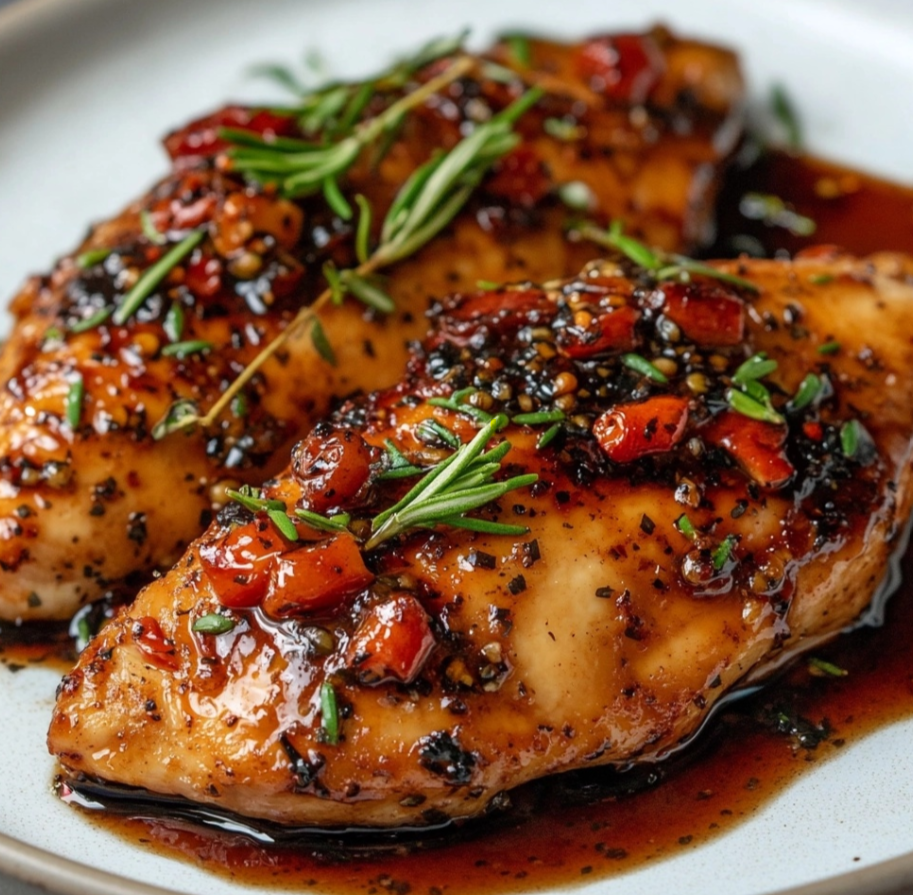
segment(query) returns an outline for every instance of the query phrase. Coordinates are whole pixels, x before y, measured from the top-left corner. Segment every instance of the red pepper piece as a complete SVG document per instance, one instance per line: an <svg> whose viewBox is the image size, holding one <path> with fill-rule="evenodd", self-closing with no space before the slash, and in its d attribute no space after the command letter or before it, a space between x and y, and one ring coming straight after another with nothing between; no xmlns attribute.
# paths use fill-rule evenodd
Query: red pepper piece
<svg viewBox="0 0 913 895"><path fill-rule="evenodd" d="M521 146L508 154L496 164L492 177L486 184L486 191L510 202L528 208L533 207L547 195L551 187L551 183L538 154L531 147Z"/></svg>
<svg viewBox="0 0 913 895"><path fill-rule="evenodd" d="M302 504L314 512L324 513L331 508L345 508L355 505L369 478L374 454L371 448L359 434L351 429L344 428L333 431L330 435L312 434L297 444L292 455L292 473L302 488Z"/></svg>
<svg viewBox="0 0 913 895"><path fill-rule="evenodd" d="M219 258L202 256L186 266L185 285L198 298L210 298L218 293L222 285L222 265Z"/></svg>
<svg viewBox="0 0 913 895"><path fill-rule="evenodd" d="M645 101L662 76L665 69L664 59L652 39L642 35L623 34L595 38L583 44L577 52L576 68L579 73L589 84L594 91L601 93L616 101L637 105Z"/></svg>
<svg viewBox="0 0 913 895"><path fill-rule="evenodd" d="M409 683L417 677L434 647L435 643L428 616L416 598L409 594L404 593L395 596L387 602L373 607L360 624L349 644L346 655L347 666L355 670L362 683L375 684L387 680Z"/></svg>
<svg viewBox="0 0 913 895"><path fill-rule="evenodd" d="M821 424L817 422L807 422L803 424L803 433L810 439L817 442L821 442L823 438L823 428Z"/></svg>
<svg viewBox="0 0 913 895"><path fill-rule="evenodd" d="M548 324L557 312L555 304L548 299L543 291L531 289L496 289L460 296L455 304L446 308L440 318L441 324L438 339L450 341L463 346L482 328L493 334L505 334L527 325Z"/></svg>
<svg viewBox="0 0 913 895"><path fill-rule="evenodd" d="M270 616L279 618L299 614L333 609L346 597L364 590L374 581L374 576L366 567L357 544L351 535L341 534L329 540L299 548L277 559L271 572L268 592L263 602L263 609Z"/></svg>
<svg viewBox="0 0 913 895"><path fill-rule="evenodd" d="M294 117L277 115L265 110L255 110L240 106L228 106L213 114L196 120L167 136L164 142L165 148L172 160L213 155L226 149L229 145L218 136L219 129L225 127L245 130L263 136L293 136L297 132Z"/></svg>
<svg viewBox="0 0 913 895"><path fill-rule="evenodd" d="M611 460L621 463L631 462L647 455L669 451L682 439L689 415L687 398L672 396L656 396L643 402L619 405L599 417L594 424L593 432L601 448Z"/></svg>
<svg viewBox="0 0 913 895"><path fill-rule="evenodd" d="M587 358L602 352L614 350L631 350L637 346L635 327L641 315L639 311L629 306L623 306L593 318L592 323L585 328L573 326L559 332L558 344L567 355L576 359Z"/></svg>
<svg viewBox="0 0 913 895"><path fill-rule="evenodd" d="M725 449L751 478L764 487L774 489L781 487L789 481L795 471L783 450L787 435L787 427L752 419L727 410L700 431L708 443Z"/></svg>
<svg viewBox="0 0 913 895"><path fill-rule="evenodd" d="M224 538L202 544L198 551L200 562L221 604L229 608L249 608L259 605L267 590L272 566L275 560L288 546L271 525L264 525L262 521L257 519L232 529Z"/></svg>
<svg viewBox="0 0 913 895"><path fill-rule="evenodd" d="M743 341L745 321L745 306L740 298L723 288L701 284L670 283L662 285L663 313L679 327L687 337L702 347L733 346Z"/></svg>
<svg viewBox="0 0 913 895"><path fill-rule="evenodd" d="M176 670L178 666L174 642L165 636L157 620L147 616L136 620L132 627L132 633L133 639L139 649L153 664L165 669Z"/></svg>

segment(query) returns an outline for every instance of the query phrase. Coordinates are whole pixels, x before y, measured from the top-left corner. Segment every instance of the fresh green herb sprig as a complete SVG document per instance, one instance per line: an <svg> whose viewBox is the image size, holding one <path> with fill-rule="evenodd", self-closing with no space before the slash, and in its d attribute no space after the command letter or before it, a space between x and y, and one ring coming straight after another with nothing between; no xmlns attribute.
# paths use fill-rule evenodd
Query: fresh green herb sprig
<svg viewBox="0 0 913 895"><path fill-rule="evenodd" d="M325 742L331 745L335 745L339 742L340 725L337 696L333 686L330 682L326 681L321 684L319 693L321 712L321 729Z"/></svg>
<svg viewBox="0 0 913 895"><path fill-rule="evenodd" d="M658 383L664 384L668 382L667 376L660 371L655 365L639 354L629 353L622 356L622 362L625 366Z"/></svg>
<svg viewBox="0 0 913 895"><path fill-rule="evenodd" d="M750 220L762 221L766 226L786 229L795 236L808 237L814 234L817 228L816 222L808 216L798 213L780 197L773 194L751 192L744 194L738 206L742 215Z"/></svg>
<svg viewBox="0 0 913 895"><path fill-rule="evenodd" d="M462 51L468 32L464 31L456 35L440 37L429 41L411 56L400 60L384 72L361 83L329 83L315 90L309 90L287 66L271 64L257 66L251 70L251 74L269 78L299 98L299 104L283 111L296 118L303 132L310 136L322 136L337 139L351 129L358 121L373 97L379 93L401 90L421 70L434 62Z"/></svg>
<svg viewBox="0 0 913 895"><path fill-rule="evenodd" d="M65 413L67 421L71 429L75 431L79 426L82 417L84 398L84 381L81 374L78 374L70 383L65 402Z"/></svg>
<svg viewBox="0 0 913 895"><path fill-rule="evenodd" d="M437 397L429 399L428 403L433 406L449 409L454 412L463 414L471 417L479 422L486 423L492 419L492 414L469 403L463 401L479 390L471 386L454 392L449 398Z"/></svg>
<svg viewBox="0 0 913 895"><path fill-rule="evenodd" d="M231 618L223 614L217 612L213 612L196 619L191 626L191 630L196 633L210 634L215 635L226 633L234 629L235 625L235 621Z"/></svg>
<svg viewBox="0 0 913 895"><path fill-rule="evenodd" d="M483 427L470 442L464 444L446 459L430 470L395 504L375 517L371 525L371 535L364 546L369 550L402 533L415 528L431 527L440 524L493 534L520 535L527 532L527 528L467 517L466 513L481 507L511 491L533 484L539 477L535 474L519 475L497 483L493 481L494 474L500 470L502 459L511 447L506 441L491 451L484 451L492 437L509 423L506 416L498 415Z"/></svg>
<svg viewBox="0 0 913 895"><path fill-rule="evenodd" d="M246 131L228 128L220 129L220 136L234 145L227 152L233 168L256 182L278 184L283 194L291 199L322 191L329 206L341 217L347 220L352 218L353 212L340 187L340 180L351 168L366 149L399 125L405 115L451 83L471 70L475 62L468 57L460 56L442 73L399 99L373 118L354 124L374 92L370 85L357 91L352 99L357 100L358 110L352 118L354 125L345 137L329 144L286 138L267 139Z"/></svg>
<svg viewBox="0 0 913 895"><path fill-rule="evenodd" d="M729 534L725 537L713 551L711 557L712 564L714 571L721 571L731 559L733 550L738 540L737 536Z"/></svg>
<svg viewBox="0 0 913 895"><path fill-rule="evenodd" d="M294 522L288 514L285 503L277 499L264 498L249 486L244 485L238 490L227 490L227 495L253 513L264 512L284 537L290 541L295 542L299 540L299 535Z"/></svg>
<svg viewBox="0 0 913 895"><path fill-rule="evenodd" d="M695 275L716 279L752 292L758 292L758 287L747 279L721 271L712 266L681 255L666 253L658 249L652 249L624 233L623 223L615 219L606 230L588 221L570 226L569 233L603 246L620 252L637 265L652 274L657 281L672 280L686 280Z"/></svg>
<svg viewBox="0 0 913 895"><path fill-rule="evenodd" d="M515 147L520 139L513 129L514 124L542 95L542 90L534 88L527 91L511 105L478 127L447 153L436 156L417 169L400 189L384 219L378 244L370 255L353 270L338 272L321 295L309 306L301 309L285 330L259 353L205 414L201 415L181 400L179 412L172 407L152 431L156 439L195 425L210 426L264 364L299 330L315 321L321 309L331 302L341 302L348 293L368 305L366 287L373 298L384 297L392 308L392 301L369 281L373 274L417 252L452 221L494 163ZM326 345L316 344L316 350L326 359L328 354ZM361 214L371 213L365 202Z"/></svg>

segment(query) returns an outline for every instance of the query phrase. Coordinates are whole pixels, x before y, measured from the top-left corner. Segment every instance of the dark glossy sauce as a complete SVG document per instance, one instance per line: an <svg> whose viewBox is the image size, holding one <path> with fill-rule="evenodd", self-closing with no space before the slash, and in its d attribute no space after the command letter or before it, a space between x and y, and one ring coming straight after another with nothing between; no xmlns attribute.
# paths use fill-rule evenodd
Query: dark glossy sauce
<svg viewBox="0 0 913 895"><path fill-rule="evenodd" d="M804 659L778 682L718 713L696 743L663 765L625 774L599 769L547 779L511 794L511 805L481 821L429 834L365 838L311 835L292 844L262 846L241 834L211 831L188 818L203 819L192 810L176 820L183 807L86 790L82 796L121 814L92 814L96 821L122 836L242 882L336 893L460 893L528 891L618 874L695 847L744 820L801 773L874 730L913 713L913 584L908 583L888 602L884 627L863 628L814 654L847 672L845 676L815 676ZM774 153L733 174L720 201L722 238L710 254L727 254L746 249L767 254L832 242L858 253L889 249L913 252L913 190L812 160ZM817 224L815 232L804 236L739 214L740 201L747 192L777 195ZM3 661L25 663L37 655L26 642L14 646L5 630L0 639ZM904 561L905 580L913 583L913 554ZM127 815L145 813L145 820Z"/></svg>

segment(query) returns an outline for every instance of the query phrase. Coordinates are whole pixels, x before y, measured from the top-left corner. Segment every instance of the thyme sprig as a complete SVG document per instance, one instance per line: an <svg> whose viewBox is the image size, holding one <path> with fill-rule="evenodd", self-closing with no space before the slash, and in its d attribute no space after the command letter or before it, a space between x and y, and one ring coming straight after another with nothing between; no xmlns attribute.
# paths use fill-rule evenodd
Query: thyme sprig
<svg viewBox="0 0 913 895"><path fill-rule="evenodd" d="M512 126L543 95L541 90L534 88L527 91L512 104L477 128L447 153L438 155L416 169L397 194L383 222L378 243L371 254L354 269L328 273L328 286L310 306L301 309L287 327L257 355L204 415L187 411L187 402L182 400L180 412L169 411L152 432L158 438L195 425L210 426L264 364L283 347L294 334L317 319L320 311L331 302L341 302L349 293L369 306L381 296L392 302L370 279L377 272L417 252L453 220L493 164L516 146L520 139ZM316 347L323 359L329 359L328 344L318 338Z"/></svg>
<svg viewBox="0 0 913 895"><path fill-rule="evenodd" d="M715 279L752 292L758 292L758 287L747 279L719 270L712 266L678 254L671 254L649 247L624 233L623 222L615 219L606 230L590 222L583 222L572 225L568 233L620 252L637 265L652 274L657 281L670 280L688 280L694 275Z"/></svg>
<svg viewBox="0 0 913 895"><path fill-rule="evenodd" d="M503 457L511 449L508 441L490 451L484 451L492 437L509 423L507 417L500 413L483 427L470 442L464 444L443 461L431 469L396 503L375 517L371 525L372 534L363 547L369 550L408 530L442 524L486 533L519 535L528 532L525 527L496 523L480 519L468 518L465 514L483 506L511 491L533 484L539 477L535 474L514 476L502 482L493 482L493 475L500 470Z"/></svg>
<svg viewBox="0 0 913 895"><path fill-rule="evenodd" d="M289 138L267 139L245 131L228 128L220 130L220 136L234 145L227 152L233 168L256 182L277 184L285 196L291 198L306 196L322 190L327 202L339 216L347 220L353 216L352 209L342 192L339 181L351 168L366 149L399 124L409 111L422 105L432 96L471 70L475 63L468 56L460 56L442 73L399 99L378 115L354 125L346 136L334 143L317 143ZM359 115L373 94L370 83L367 91L359 91Z"/></svg>

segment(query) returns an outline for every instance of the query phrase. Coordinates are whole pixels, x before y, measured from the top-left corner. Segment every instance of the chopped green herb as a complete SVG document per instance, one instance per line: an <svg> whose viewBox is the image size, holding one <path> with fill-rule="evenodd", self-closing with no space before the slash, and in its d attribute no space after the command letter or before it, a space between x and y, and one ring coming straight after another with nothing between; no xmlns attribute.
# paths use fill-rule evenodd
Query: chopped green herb
<svg viewBox="0 0 913 895"><path fill-rule="evenodd" d="M87 613L83 613L78 619L77 624L77 651L81 652L86 646L93 636L92 627Z"/></svg>
<svg viewBox="0 0 913 895"><path fill-rule="evenodd" d="M775 195L755 192L748 192L740 200L739 209L742 215L751 220L758 220L771 227L779 227L790 231L793 235L807 237L815 233L817 226L814 220L797 212L780 197Z"/></svg>
<svg viewBox="0 0 913 895"><path fill-rule="evenodd" d="M754 355L740 365L732 376L732 381L737 384L744 385L763 378L776 370L779 364L775 361L768 359L764 351Z"/></svg>
<svg viewBox="0 0 913 895"><path fill-rule="evenodd" d="M218 612L214 612L203 616L195 620L190 629L196 633L219 635L231 631L235 626L235 621L231 618Z"/></svg>
<svg viewBox="0 0 913 895"><path fill-rule="evenodd" d="M140 220L142 232L148 241L159 246L166 244L167 240L166 235L157 230L152 220L150 212L144 208L140 213Z"/></svg>
<svg viewBox="0 0 913 895"><path fill-rule="evenodd" d="M840 430L840 439L842 452L848 458L854 458L858 452L863 429L861 423L857 420L853 419L843 424Z"/></svg>
<svg viewBox="0 0 913 895"><path fill-rule="evenodd" d="M113 315L113 322L120 327L142 306L145 301L181 261L200 245L206 234L201 228L189 234L143 273L132 288L125 296L122 302Z"/></svg>
<svg viewBox="0 0 913 895"><path fill-rule="evenodd" d="M182 306L179 302L173 302L170 307L163 322L163 329L170 342L175 343L179 343L183 333L184 323L184 314Z"/></svg>
<svg viewBox="0 0 913 895"><path fill-rule="evenodd" d="M336 355L319 319L314 318L311 326L310 335L312 344L320 357L330 365L335 367L337 363Z"/></svg>
<svg viewBox="0 0 913 895"><path fill-rule="evenodd" d="M794 151L802 149L802 130L794 106L785 89L782 85L776 84L771 90L771 107L776 118L783 130L787 147Z"/></svg>
<svg viewBox="0 0 913 895"><path fill-rule="evenodd" d="M818 345L817 351L820 355L832 355L837 353L841 348L841 342L834 340Z"/></svg>
<svg viewBox="0 0 913 895"><path fill-rule="evenodd" d="M100 248L89 250L76 256L76 263L79 268L86 269L95 266L105 260L114 252L114 248Z"/></svg>
<svg viewBox="0 0 913 895"><path fill-rule="evenodd" d="M554 411L545 411L526 413L516 415L512 418L512 422L516 424L533 426L548 423L560 422L566 420L566 415L559 409Z"/></svg>
<svg viewBox="0 0 913 895"><path fill-rule="evenodd" d="M293 513L310 526L319 530L331 532L339 532L346 531L351 517L347 514L339 514L332 517L326 517L308 510L300 509L295 509Z"/></svg>
<svg viewBox="0 0 913 895"><path fill-rule="evenodd" d="M502 284L497 282L486 280L476 280L476 286L477 288L484 291L494 291L502 289Z"/></svg>
<svg viewBox="0 0 913 895"><path fill-rule="evenodd" d="M658 383L668 383L668 378L659 369L646 359L637 354L630 353L622 356L622 362L625 366Z"/></svg>
<svg viewBox="0 0 913 895"><path fill-rule="evenodd" d="M231 403L231 413L236 418L244 418L248 412L248 403L245 394L242 392L235 395Z"/></svg>
<svg viewBox="0 0 913 895"><path fill-rule="evenodd" d="M69 332L77 334L95 328L108 319L114 312L114 307L106 307L97 311L90 316L69 326Z"/></svg>
<svg viewBox="0 0 913 895"><path fill-rule="evenodd" d="M809 373L804 378L792 400L789 403L788 407L792 410L801 410L813 402L821 394L823 387L823 381L819 376L813 373Z"/></svg>
<svg viewBox="0 0 913 895"><path fill-rule="evenodd" d="M281 510L273 508L267 509L267 515L285 538L294 542L299 539L299 535L296 526L283 507Z"/></svg>
<svg viewBox="0 0 913 895"><path fill-rule="evenodd" d="M433 419L427 418L418 425L415 430L415 434L418 439L426 443L442 442L453 449L458 449L461 445L460 439L451 431Z"/></svg>
<svg viewBox="0 0 913 895"><path fill-rule="evenodd" d="M378 480L395 479L409 477L423 473L425 470L410 463L410 462L396 446L392 440L388 439L384 441L387 454L390 459L390 467L378 476Z"/></svg>
<svg viewBox="0 0 913 895"><path fill-rule="evenodd" d="M210 342L202 340L191 340L187 341L174 343L164 346L161 350L161 354L168 357L172 356L182 360L191 355L206 352L212 350L213 346Z"/></svg>
<svg viewBox="0 0 913 895"><path fill-rule="evenodd" d="M52 325L45 330L42 341L45 342L61 341L65 338L65 334L59 327Z"/></svg>
<svg viewBox="0 0 913 895"><path fill-rule="evenodd" d="M165 416L155 424L152 430L153 439L158 440L179 430L189 428L188 421L198 421L198 408L195 402L189 399L180 399L171 404Z"/></svg>
<svg viewBox="0 0 913 895"><path fill-rule="evenodd" d="M357 259L360 265L366 263L369 257L369 243L371 228L372 211L369 202L363 195L359 194L355 199L360 211L355 243Z"/></svg>
<svg viewBox="0 0 913 895"><path fill-rule="evenodd" d="M819 676L844 677L848 675L848 671L828 661L815 657L811 657L808 661L809 671L814 675Z"/></svg>
<svg viewBox="0 0 913 895"><path fill-rule="evenodd" d="M516 34L504 36L504 40L509 50L511 58L517 66L524 69L529 68L531 61L531 49L529 41L527 37Z"/></svg>
<svg viewBox="0 0 913 895"><path fill-rule="evenodd" d="M492 415L486 411L467 403L461 403L461 398L477 391L474 387L454 393L450 398L436 397L428 400L428 404L468 415L477 420L486 423L492 419Z"/></svg>
<svg viewBox="0 0 913 895"><path fill-rule="evenodd" d="M549 117L544 120L543 125L543 129L548 135L564 142L573 142L582 139L586 134L586 128L575 122L561 118Z"/></svg>
<svg viewBox="0 0 913 895"><path fill-rule="evenodd" d="M249 485L242 485L240 489L236 490L227 490L227 495L232 499L254 513L262 511L277 510L285 512L286 507L282 501L275 499L267 499L260 496L261 492L254 493L254 491Z"/></svg>
<svg viewBox="0 0 913 895"><path fill-rule="evenodd" d="M537 440L536 449L541 450L547 447L557 436L561 430L563 424L559 423L555 423L541 435L539 439Z"/></svg>
<svg viewBox="0 0 913 895"><path fill-rule="evenodd" d="M719 571L723 569L731 557L733 549L738 540L735 536L730 534L726 536L722 542L716 547L712 554L712 563L714 571Z"/></svg>
<svg viewBox="0 0 913 895"><path fill-rule="evenodd" d="M591 188L585 183L581 181L571 181L560 185L557 189L557 195L564 205L575 211L588 211L594 208L598 202Z"/></svg>
<svg viewBox="0 0 913 895"><path fill-rule="evenodd" d="M772 407L759 401L745 393L736 389L729 389L726 393L727 400L731 408L742 415L753 419L774 424L782 424L785 418Z"/></svg>
<svg viewBox="0 0 913 895"><path fill-rule="evenodd" d="M71 429L76 430L79 426L82 415L84 396L84 381L81 374L78 374L70 383L65 403L67 421Z"/></svg>
<svg viewBox="0 0 913 895"><path fill-rule="evenodd" d="M809 277L809 282L814 285L827 285L831 283L836 279L832 274L818 274Z"/></svg>
<svg viewBox="0 0 913 895"><path fill-rule="evenodd" d="M338 708L336 692L332 684L328 682L322 682L320 689L321 725L324 740L331 745L336 745L339 740L340 729Z"/></svg>
<svg viewBox="0 0 913 895"><path fill-rule="evenodd" d="M681 534L690 540L694 540L696 536L696 530L686 514L683 514L675 520L675 526Z"/></svg>

